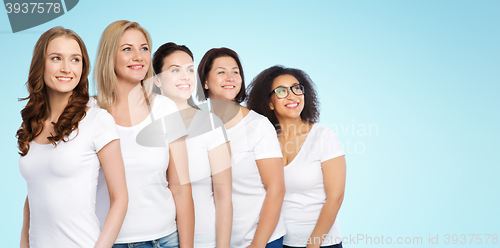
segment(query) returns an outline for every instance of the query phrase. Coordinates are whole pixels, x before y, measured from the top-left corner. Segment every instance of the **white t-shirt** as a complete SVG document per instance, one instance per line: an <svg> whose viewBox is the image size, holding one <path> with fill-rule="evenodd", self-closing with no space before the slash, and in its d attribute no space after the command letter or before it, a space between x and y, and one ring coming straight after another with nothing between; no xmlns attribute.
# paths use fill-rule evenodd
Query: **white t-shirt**
<svg viewBox="0 0 500 248"><path fill-rule="evenodd" d="M211 248L216 247L216 217L215 204L213 195L211 166L208 155L209 151L227 142L226 130L222 121L214 114L204 111L198 110L194 116L188 128L188 134L186 142L188 153L189 165L189 169L195 213L195 223L194 246L201 248Z"/></svg>
<svg viewBox="0 0 500 248"><path fill-rule="evenodd" d="M152 240L166 236L177 230L175 218L176 214L174 201L168 186L166 175L169 159L169 149L168 144L185 135L186 131L183 121L174 102L166 97L157 95L153 103L151 114L143 122L131 127L117 126L119 131L121 150L124 162L129 200L127 213L120 231L115 243L127 243ZM97 196L97 214L102 228L104 221L109 209L109 196L103 174L101 170L99 177Z"/></svg>
<svg viewBox="0 0 500 248"><path fill-rule="evenodd" d="M259 219L262 206L266 193L257 165L256 160L271 158L281 158L282 155L279 142L274 127L267 118L251 110L240 122L233 127L227 130L230 142L232 157L232 174L233 186L232 190L233 210L233 224L231 240L231 247L235 248L248 246L253 240ZM269 241L270 242L279 238L285 234L285 228L281 216L279 222Z"/></svg>
<svg viewBox="0 0 500 248"><path fill-rule="evenodd" d="M97 154L98 151L110 142L118 138L118 132L112 116L104 110L91 107L87 112L85 117L81 120L77 129L70 134L68 142L59 142L57 146L50 144L38 144L32 141L27 155L20 158L19 163L20 171L27 183L30 212L29 244L31 248L76 247L88 248L94 246L100 234L99 224L95 211L96 189L100 165Z"/></svg>
<svg viewBox="0 0 500 248"><path fill-rule="evenodd" d="M317 222L322 208L326 200L326 196L323 181L323 176L321 163L336 157L344 155L341 145L335 133L330 129L318 124L314 124L297 155L284 169L286 192L282 210L282 213L286 228L283 244L288 246L305 247L312 232ZM322 246L327 246L336 244L340 242L341 235L338 221L336 219L327 236L323 241Z"/></svg>

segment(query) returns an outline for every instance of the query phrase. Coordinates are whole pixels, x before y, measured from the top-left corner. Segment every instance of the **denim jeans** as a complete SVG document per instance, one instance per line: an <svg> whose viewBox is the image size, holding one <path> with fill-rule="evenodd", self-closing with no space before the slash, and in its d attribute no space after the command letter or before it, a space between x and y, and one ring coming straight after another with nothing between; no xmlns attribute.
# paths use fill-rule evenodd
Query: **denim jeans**
<svg viewBox="0 0 500 248"><path fill-rule="evenodd" d="M283 246L283 237L280 237L280 238L268 243L267 244L265 248L282 248Z"/></svg>
<svg viewBox="0 0 500 248"><path fill-rule="evenodd" d="M178 248L179 246L178 233L176 230L175 232L159 239L149 241L145 241L130 243L125 243L115 244L114 243L113 248Z"/></svg>
<svg viewBox="0 0 500 248"><path fill-rule="evenodd" d="M342 241L341 243L333 245L327 246L322 246L319 248L340 248L344 247L342 245ZM292 247L284 245L283 244L283 248L300 248L298 247Z"/></svg>

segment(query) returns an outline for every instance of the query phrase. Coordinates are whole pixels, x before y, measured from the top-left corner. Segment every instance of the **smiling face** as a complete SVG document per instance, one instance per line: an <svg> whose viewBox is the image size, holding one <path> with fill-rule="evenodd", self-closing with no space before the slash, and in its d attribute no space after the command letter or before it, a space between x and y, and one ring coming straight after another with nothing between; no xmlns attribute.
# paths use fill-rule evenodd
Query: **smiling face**
<svg viewBox="0 0 500 248"><path fill-rule="evenodd" d="M123 34L119 41L118 47L115 58L115 71L118 81L118 82L133 83L140 83L140 81L144 79L149 67L151 59L150 49L147 41L143 33L136 29L128 29Z"/></svg>
<svg viewBox="0 0 500 248"><path fill-rule="evenodd" d="M186 52L180 51L176 51L163 59L163 66L161 69L161 73L159 76L159 81L155 82L157 86L161 89L161 93L174 101L186 101L191 95L194 90L195 80L194 64L192 59Z"/></svg>
<svg viewBox="0 0 500 248"><path fill-rule="evenodd" d="M72 94L74 88L77 86L80 81L83 65L81 49L76 40L64 36L62 36L51 40L47 47L47 57L45 62L44 77L44 81L47 88L47 93L50 95L55 93Z"/></svg>
<svg viewBox="0 0 500 248"><path fill-rule="evenodd" d="M204 84L205 89L208 89L209 93L209 98L217 100L234 100L240 91L241 90L242 80L240 73L240 70L235 60L231 57L219 57L214 60L212 67L208 75L207 80Z"/></svg>
<svg viewBox="0 0 500 248"><path fill-rule="evenodd" d="M301 118L300 115L304 107L305 102L304 95L297 96L290 89L287 97L279 99L273 91L270 100L270 109L274 111L278 119L284 119L289 118L293 119L297 118ZM299 85L298 80L294 76L290 75L281 75L274 79L272 86L272 89L275 89L281 86L286 87L291 87L295 85Z"/></svg>

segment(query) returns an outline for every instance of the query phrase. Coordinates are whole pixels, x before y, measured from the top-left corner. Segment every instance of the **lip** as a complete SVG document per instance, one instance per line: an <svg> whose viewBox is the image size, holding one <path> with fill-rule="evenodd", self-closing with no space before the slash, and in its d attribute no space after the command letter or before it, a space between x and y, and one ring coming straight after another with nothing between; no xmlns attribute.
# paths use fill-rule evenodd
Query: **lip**
<svg viewBox="0 0 500 248"><path fill-rule="evenodd" d="M294 101L296 102L290 102L292 103L285 104L285 107L289 109L297 109L299 107L300 103L299 101ZM289 106L291 105L295 105L293 104L298 104L292 107Z"/></svg>
<svg viewBox="0 0 500 248"><path fill-rule="evenodd" d="M191 86L190 84L179 84L175 85L179 90L190 90ZM186 87L180 87L182 86L188 86Z"/></svg>
<svg viewBox="0 0 500 248"><path fill-rule="evenodd" d="M221 88L225 90L233 90L237 87L234 85L222 85ZM233 88L230 88L231 87Z"/></svg>
<svg viewBox="0 0 500 248"><path fill-rule="evenodd" d="M63 76L55 76L56 80L57 80L62 83L68 83L72 81L73 79L73 77Z"/></svg>
<svg viewBox="0 0 500 248"><path fill-rule="evenodd" d="M144 66L143 64L132 64L134 65L130 65L126 66L130 69L135 70L141 70L145 67Z"/></svg>

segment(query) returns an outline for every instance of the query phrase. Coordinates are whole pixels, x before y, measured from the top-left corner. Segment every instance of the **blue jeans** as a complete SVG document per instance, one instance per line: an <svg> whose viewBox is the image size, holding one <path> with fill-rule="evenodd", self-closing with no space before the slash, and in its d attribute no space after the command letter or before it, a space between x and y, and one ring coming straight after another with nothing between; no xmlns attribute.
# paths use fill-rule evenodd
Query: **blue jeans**
<svg viewBox="0 0 500 248"><path fill-rule="evenodd" d="M327 246L322 246L319 248L343 248L342 243L341 241L341 243L333 245ZM300 248L298 247L294 247L283 245L283 248Z"/></svg>
<svg viewBox="0 0 500 248"><path fill-rule="evenodd" d="M282 248L283 246L283 236L271 242L267 243L266 248Z"/></svg>
<svg viewBox="0 0 500 248"><path fill-rule="evenodd" d="M148 241L137 242L131 243L125 243L115 244L111 247L116 248L178 248L179 246L178 233L176 230L175 232L159 239Z"/></svg>

